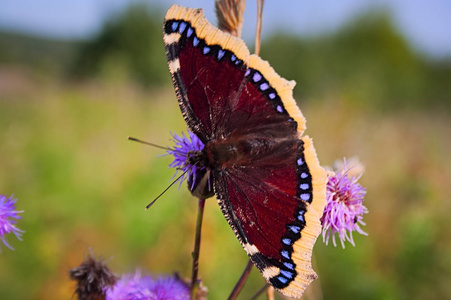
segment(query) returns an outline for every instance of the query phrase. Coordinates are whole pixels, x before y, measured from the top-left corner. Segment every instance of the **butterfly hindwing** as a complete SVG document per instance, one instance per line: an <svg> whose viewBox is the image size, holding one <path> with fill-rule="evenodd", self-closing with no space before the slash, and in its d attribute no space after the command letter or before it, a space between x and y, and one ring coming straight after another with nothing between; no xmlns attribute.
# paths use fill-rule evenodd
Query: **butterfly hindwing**
<svg viewBox="0 0 451 300"><path fill-rule="evenodd" d="M190 129L203 141L207 148L212 145L211 155L221 161L221 147L236 147L238 155L232 162L214 165L212 169L214 188L222 211L246 252L267 281L284 294L293 297L300 297L306 287L316 276L311 266L311 254L314 243L321 230L320 219L325 203L325 173L319 164L311 140L307 137L299 138L305 128L305 121L292 96L294 83L281 78L267 63L255 55L250 55L246 45L241 40L223 32L213 26L205 19L201 10L188 9L175 5L167 11L164 27L164 38L169 67L182 113Z"/></svg>

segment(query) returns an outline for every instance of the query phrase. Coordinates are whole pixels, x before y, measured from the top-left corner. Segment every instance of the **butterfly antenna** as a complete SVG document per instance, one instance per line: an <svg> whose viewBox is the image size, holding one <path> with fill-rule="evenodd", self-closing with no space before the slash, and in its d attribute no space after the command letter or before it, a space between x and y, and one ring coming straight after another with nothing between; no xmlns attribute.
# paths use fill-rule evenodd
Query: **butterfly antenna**
<svg viewBox="0 0 451 300"><path fill-rule="evenodd" d="M159 195L150 203L145 207L145 210L149 209L156 201L157 200L171 187L190 170L188 169L187 169L176 179Z"/></svg>
<svg viewBox="0 0 451 300"><path fill-rule="evenodd" d="M129 140L137 142L143 144L151 146L165 150L173 150L173 149L155 144L145 141L132 137L129 136L128 139Z"/></svg>

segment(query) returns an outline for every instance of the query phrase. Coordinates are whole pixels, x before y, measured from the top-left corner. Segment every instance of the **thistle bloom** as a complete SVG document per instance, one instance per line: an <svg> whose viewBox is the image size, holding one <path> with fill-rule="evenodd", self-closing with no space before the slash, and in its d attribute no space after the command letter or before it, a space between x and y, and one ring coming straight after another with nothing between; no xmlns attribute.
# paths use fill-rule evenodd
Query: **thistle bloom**
<svg viewBox="0 0 451 300"><path fill-rule="evenodd" d="M356 231L361 234L366 235L368 234L362 230L359 225L366 225L362 220L364 214L369 212L363 203L364 197L366 190L357 182L362 175L351 176L350 173L353 168L350 163L347 163L345 159L343 166L336 173L329 177L327 185L326 196L327 203L321 220L323 229L322 233L323 237L323 241L327 244L331 235L334 246L336 246L335 234L338 234L342 247L346 248L344 243L347 239L353 246L355 246L352 233Z"/></svg>
<svg viewBox="0 0 451 300"><path fill-rule="evenodd" d="M175 276L166 276L153 279L149 276L141 276L140 272L136 272L135 274L128 274L123 276L112 289L108 289L106 295L106 300L190 300L190 295L188 287Z"/></svg>
<svg viewBox="0 0 451 300"><path fill-rule="evenodd" d="M6 247L10 248L11 250L15 250L6 242L5 235L12 232L21 241L21 236L24 232L16 227L17 220L21 218L18 214L24 212L15 210L15 204L17 200L12 197L8 198L4 195L0 195L0 238Z"/></svg>
<svg viewBox="0 0 451 300"><path fill-rule="evenodd" d="M204 160L202 150L204 149L204 145L200 139L193 132L189 132L187 137L183 132L181 137L171 132L175 145L172 149L168 148L167 152L175 158L169 166L177 169L175 176L177 175L177 171L181 170L183 173L180 179L180 185L184 179L188 178L188 188L192 194L200 199L205 199L213 196L214 194L212 184L211 186L212 175L204 165Z"/></svg>
<svg viewBox="0 0 451 300"><path fill-rule="evenodd" d="M175 146L166 152L174 157L173 161L169 166L177 169L175 176L176 176L178 169L186 173L182 178L181 183L186 177L195 176L200 169L205 169L189 163L190 154L194 152L203 150L204 145L200 139L192 132L188 131L188 137L183 132L181 136L174 133L170 133L173 137L172 141L175 142Z"/></svg>

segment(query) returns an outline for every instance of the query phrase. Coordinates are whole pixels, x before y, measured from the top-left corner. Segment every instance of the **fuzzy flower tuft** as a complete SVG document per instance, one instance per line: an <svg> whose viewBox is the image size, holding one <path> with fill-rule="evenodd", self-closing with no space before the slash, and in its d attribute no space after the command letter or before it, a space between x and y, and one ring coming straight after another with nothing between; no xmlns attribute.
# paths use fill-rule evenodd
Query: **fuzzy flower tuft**
<svg viewBox="0 0 451 300"><path fill-rule="evenodd" d="M4 195L0 195L0 238L4 244L4 245L12 250L15 250L6 242L5 235L12 232L21 241L21 235L25 232L19 229L15 226L18 219L23 218L17 214L24 212L15 210L15 204L17 200L12 197L8 198Z"/></svg>
<svg viewBox="0 0 451 300"><path fill-rule="evenodd" d="M106 296L106 300L190 300L190 295L188 287L175 276L166 276L153 279L149 276L142 276L138 270L135 274L128 274L123 276L116 284L113 288L107 290Z"/></svg>
<svg viewBox="0 0 451 300"><path fill-rule="evenodd" d="M358 182L362 174L357 175L353 175L355 169L359 169L359 165L353 166L345 160L340 168L336 169L336 173L329 176L327 186L326 197L327 203L321 220L323 229L322 233L324 242L327 244L331 235L334 246L336 246L335 234L338 234L342 247L346 248L344 243L347 239L354 247L353 230L361 234L366 235L368 234L362 230L359 225L366 225L363 221L363 214L369 213L363 202L366 191Z"/></svg>
<svg viewBox="0 0 451 300"><path fill-rule="evenodd" d="M89 255L81 264L81 265L69 271L70 279L77 281L75 293L78 297L78 299L105 299L105 290L114 285L117 279L107 266L106 263L101 260L96 260L92 252Z"/></svg>
<svg viewBox="0 0 451 300"><path fill-rule="evenodd" d="M175 143L175 146L167 151L169 155L173 155L174 159L172 163L169 166L177 169L176 173L174 177L176 176L178 171L186 172L186 174L181 178L180 183L187 178L194 177L193 183L195 182L195 178L199 171L205 169L204 167L199 167L194 164L189 164L189 159L192 154L196 152L204 149L204 145L200 139L192 132L188 131L188 137L184 133L180 136L174 133L170 133L173 137L172 141Z"/></svg>

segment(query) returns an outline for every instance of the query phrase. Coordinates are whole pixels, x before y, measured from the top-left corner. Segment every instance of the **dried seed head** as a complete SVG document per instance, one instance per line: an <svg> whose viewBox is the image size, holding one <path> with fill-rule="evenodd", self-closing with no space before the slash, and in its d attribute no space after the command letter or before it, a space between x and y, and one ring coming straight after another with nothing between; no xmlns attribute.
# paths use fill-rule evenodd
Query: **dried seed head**
<svg viewBox="0 0 451 300"><path fill-rule="evenodd" d="M69 271L70 279L77 281L75 293L78 297L79 300L100 300L105 299L105 292L108 288L113 286L117 280L114 274L109 269L107 265L101 260L96 260L91 252L89 256L77 267Z"/></svg>
<svg viewBox="0 0 451 300"><path fill-rule="evenodd" d="M215 5L216 13L218 21L218 28L231 34L237 37L241 37L241 33L243 24L243 15L245 7L245 0L216 0Z"/></svg>

